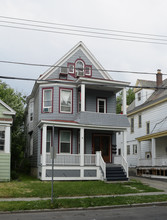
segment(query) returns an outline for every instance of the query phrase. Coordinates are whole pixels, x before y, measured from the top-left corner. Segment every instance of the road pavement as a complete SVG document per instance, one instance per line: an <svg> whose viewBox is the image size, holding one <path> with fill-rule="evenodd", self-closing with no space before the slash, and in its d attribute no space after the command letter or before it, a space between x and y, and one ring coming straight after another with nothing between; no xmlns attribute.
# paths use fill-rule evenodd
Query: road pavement
<svg viewBox="0 0 167 220"><path fill-rule="evenodd" d="M132 219L139 220L143 219L152 220L166 220L167 218L167 207L165 206L152 206L150 207L133 207L129 208L109 209L87 210L64 211L62 211L42 212L34 213L20 213L4 214L0 214L0 219L3 220L131 220L129 219L134 220Z"/></svg>

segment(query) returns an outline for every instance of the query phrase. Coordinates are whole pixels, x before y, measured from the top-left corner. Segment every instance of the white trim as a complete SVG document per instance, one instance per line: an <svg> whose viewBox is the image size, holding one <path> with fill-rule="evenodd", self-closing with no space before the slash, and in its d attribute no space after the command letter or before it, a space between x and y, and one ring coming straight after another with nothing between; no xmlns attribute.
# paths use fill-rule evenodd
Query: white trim
<svg viewBox="0 0 167 220"><path fill-rule="evenodd" d="M105 98L97 98L97 112L100 113L106 113L107 112L106 105L107 103ZM104 101L104 112L99 112L99 101Z"/></svg>
<svg viewBox="0 0 167 220"><path fill-rule="evenodd" d="M1 121L0 119L0 125L8 125L8 124L12 125L13 121L13 119L10 121L3 121L5 120Z"/></svg>
<svg viewBox="0 0 167 220"><path fill-rule="evenodd" d="M15 116L16 112L14 110L1 100L0 99L0 104L1 104L10 111L10 113L14 114Z"/></svg>
<svg viewBox="0 0 167 220"><path fill-rule="evenodd" d="M67 128L65 127L72 128L78 128L78 129L80 128L100 130L106 130L119 131L123 131L127 129L127 127L113 127L101 126L89 125L74 123L61 122L49 121L45 120L41 120L38 124L39 127L43 125L41 124L47 124L49 127L49 125L53 125L58 127L62 127Z"/></svg>
<svg viewBox="0 0 167 220"><path fill-rule="evenodd" d="M78 44L77 44L68 52L59 60L53 65L56 66L60 66L64 63L69 59L69 56L71 56L75 53L80 49L81 49L83 53L87 56L95 67L96 69L100 69L99 71L104 78L107 79L112 79L112 78L99 62L97 60L94 56L84 44L84 43L80 41ZM53 72L54 71L60 67L52 67L48 69L43 75L38 78L40 80L42 79L45 80L47 76L48 78Z"/></svg>

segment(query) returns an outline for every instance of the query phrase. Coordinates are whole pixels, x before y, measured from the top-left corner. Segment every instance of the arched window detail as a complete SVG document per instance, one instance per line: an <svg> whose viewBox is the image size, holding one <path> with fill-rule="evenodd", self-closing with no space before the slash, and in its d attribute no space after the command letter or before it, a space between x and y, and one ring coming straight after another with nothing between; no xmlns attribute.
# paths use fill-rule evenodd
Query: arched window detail
<svg viewBox="0 0 167 220"><path fill-rule="evenodd" d="M84 62L81 60L77 60L75 64L75 70L76 76L84 76Z"/></svg>

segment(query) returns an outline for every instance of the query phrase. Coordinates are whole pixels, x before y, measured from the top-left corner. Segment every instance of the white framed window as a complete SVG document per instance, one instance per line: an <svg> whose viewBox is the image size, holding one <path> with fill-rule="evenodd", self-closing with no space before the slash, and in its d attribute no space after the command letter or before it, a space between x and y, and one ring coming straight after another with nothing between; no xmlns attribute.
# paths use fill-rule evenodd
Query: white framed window
<svg viewBox="0 0 167 220"><path fill-rule="evenodd" d="M59 139L60 153L71 153L71 131L69 130L60 130L59 136L60 134Z"/></svg>
<svg viewBox="0 0 167 220"><path fill-rule="evenodd" d="M52 130L51 129L47 129L47 133L46 146L46 153L50 153L51 146L52 142Z"/></svg>
<svg viewBox="0 0 167 220"><path fill-rule="evenodd" d="M137 154L137 145L133 145L133 154Z"/></svg>
<svg viewBox="0 0 167 220"><path fill-rule="evenodd" d="M43 107L42 112L45 113L52 113L53 111L53 88L45 88L47 89L43 89L43 101L42 99L43 103Z"/></svg>
<svg viewBox="0 0 167 220"><path fill-rule="evenodd" d="M5 131L3 127L0 127L0 151L4 151L5 149Z"/></svg>
<svg viewBox="0 0 167 220"><path fill-rule="evenodd" d="M87 76L91 76L92 74L92 67L88 65L86 65L85 68L85 75Z"/></svg>
<svg viewBox="0 0 167 220"><path fill-rule="evenodd" d="M141 92L139 92L138 95L138 101L142 100L141 99Z"/></svg>
<svg viewBox="0 0 167 220"><path fill-rule="evenodd" d="M81 60L77 60L75 64L75 68L76 76L84 76L84 62Z"/></svg>
<svg viewBox="0 0 167 220"><path fill-rule="evenodd" d="M34 104L31 102L29 106L29 120L32 121L33 121L33 114Z"/></svg>
<svg viewBox="0 0 167 220"><path fill-rule="evenodd" d="M72 108L72 104L73 100L71 99L73 99L72 94L73 96L73 90L71 89L62 89L61 87L60 92L60 113L72 113L73 109Z"/></svg>
<svg viewBox="0 0 167 220"><path fill-rule="evenodd" d="M130 145L127 145L127 155L130 155Z"/></svg>
<svg viewBox="0 0 167 220"><path fill-rule="evenodd" d="M68 73L74 74L74 68L75 70L74 65L73 63L68 63Z"/></svg>
<svg viewBox="0 0 167 220"><path fill-rule="evenodd" d="M131 120L130 127L131 125L131 133L135 132L134 131L134 118L129 119Z"/></svg>
<svg viewBox="0 0 167 220"><path fill-rule="evenodd" d="M31 134L30 137L30 156L34 155L33 154L33 134Z"/></svg>
<svg viewBox="0 0 167 220"><path fill-rule="evenodd" d="M146 122L146 134L150 134L150 122L148 122L150 121Z"/></svg>
<svg viewBox="0 0 167 220"><path fill-rule="evenodd" d="M142 115L138 115L138 127L141 128L142 126Z"/></svg>
<svg viewBox="0 0 167 220"><path fill-rule="evenodd" d="M97 101L97 112L100 113L106 113L106 99L100 98L98 98Z"/></svg>

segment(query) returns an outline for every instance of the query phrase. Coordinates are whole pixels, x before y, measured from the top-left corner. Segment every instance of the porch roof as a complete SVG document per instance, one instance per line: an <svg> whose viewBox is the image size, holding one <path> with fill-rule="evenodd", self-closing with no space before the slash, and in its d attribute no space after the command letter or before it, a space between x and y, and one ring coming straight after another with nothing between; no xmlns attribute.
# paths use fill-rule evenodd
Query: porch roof
<svg viewBox="0 0 167 220"><path fill-rule="evenodd" d="M141 141L145 141L149 140L153 138L159 138L160 137L167 136L167 130L166 130L164 131L163 131L155 133L150 134L136 138L137 140L141 142Z"/></svg>

